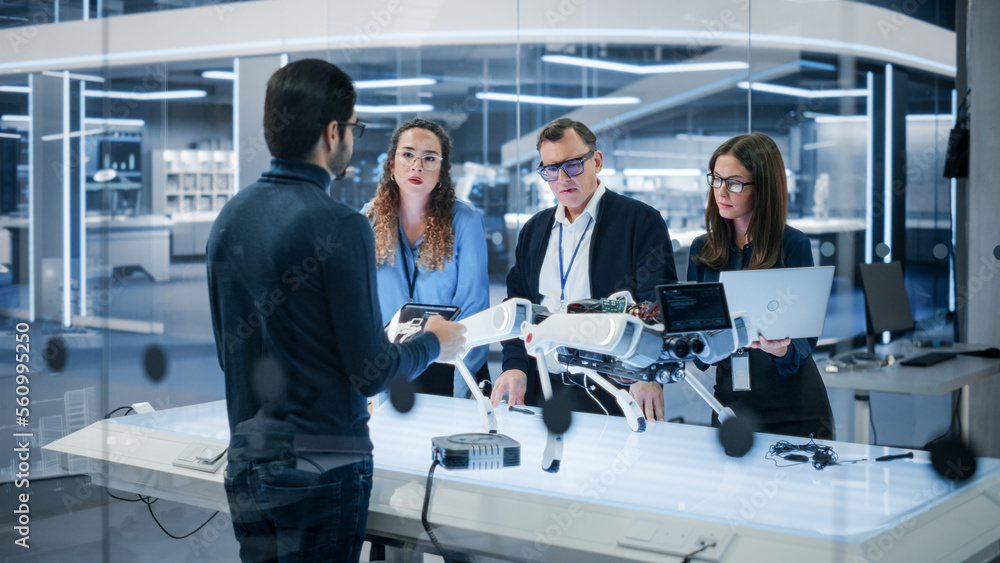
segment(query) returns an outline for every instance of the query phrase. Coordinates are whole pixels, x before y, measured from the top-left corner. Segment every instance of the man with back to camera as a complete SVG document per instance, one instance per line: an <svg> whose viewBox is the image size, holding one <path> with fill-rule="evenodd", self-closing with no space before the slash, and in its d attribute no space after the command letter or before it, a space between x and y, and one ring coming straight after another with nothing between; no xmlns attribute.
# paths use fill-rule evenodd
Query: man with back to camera
<svg viewBox="0 0 1000 563"><path fill-rule="evenodd" d="M350 76L326 61L307 59L292 63L275 72L268 81L264 109L264 136L273 157L270 170L226 204L214 224L207 246L208 279L214 335L224 375L231 437L225 486L242 561L358 561L365 534L373 471L366 397L381 391L394 376L416 376L435 360L450 361L463 351L463 326L432 316L423 333L402 344L391 344L385 336L375 285L374 239L365 217L328 194L332 177L341 177L351 158L354 139L364 133L354 111L356 95Z"/></svg>
<svg viewBox="0 0 1000 563"><path fill-rule="evenodd" d="M546 307L551 312L565 312L566 304L578 299L607 297L617 291L628 290L637 301L656 301L655 290L656 285L677 281L670 237L665 223L659 212L646 204L605 189L597 175L603 167L603 155L597 148L595 136L584 123L561 117L540 130L536 146L541 158L537 171L547 183L558 201L558 206L539 212L526 222L518 238L515 264L507 278L508 298L521 297ZM503 342L503 371L494 386L491 398L495 407L508 392L508 404L541 404L543 400L539 378L526 375L536 373L535 363L519 339ZM629 390L649 422L663 420L663 388L657 383L635 383ZM554 394L563 393L571 410L599 413L604 412L586 393L584 388L559 375L550 375ZM621 413L612 396L599 387L594 390L595 396L609 413Z"/></svg>

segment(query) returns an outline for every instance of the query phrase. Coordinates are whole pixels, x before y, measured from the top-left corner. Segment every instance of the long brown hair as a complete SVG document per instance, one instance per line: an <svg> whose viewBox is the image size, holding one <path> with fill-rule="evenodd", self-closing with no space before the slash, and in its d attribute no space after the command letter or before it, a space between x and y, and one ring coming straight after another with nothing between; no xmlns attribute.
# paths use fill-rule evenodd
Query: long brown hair
<svg viewBox="0 0 1000 563"><path fill-rule="evenodd" d="M770 137L762 133L756 132L731 138L718 147L710 159L709 170L714 173L715 162L721 155L732 155L754 177L750 202L753 210L747 231L748 238L754 245L750 269L765 269L773 267L781 257L783 234L787 218L788 196L784 164L777 145ZM708 237L702 253L694 258L695 262L716 270L722 270L729 263L730 245L736 240L732 220L722 218L713 192L715 188L709 187L708 203L705 214L705 220Z"/></svg>
<svg viewBox="0 0 1000 563"><path fill-rule="evenodd" d="M452 224L455 192L450 173L450 154L452 142L446 131L438 123L418 118L402 124L393 132L376 195L367 212L367 217L373 221L377 265L395 264L395 251L398 245L400 193L399 186L393 177L393 171L399 139L405 131L415 128L427 130L436 136L441 144L442 158L438 185L431 192L425 211L427 224L417 263L427 270L443 270L446 261L451 261L454 239Z"/></svg>

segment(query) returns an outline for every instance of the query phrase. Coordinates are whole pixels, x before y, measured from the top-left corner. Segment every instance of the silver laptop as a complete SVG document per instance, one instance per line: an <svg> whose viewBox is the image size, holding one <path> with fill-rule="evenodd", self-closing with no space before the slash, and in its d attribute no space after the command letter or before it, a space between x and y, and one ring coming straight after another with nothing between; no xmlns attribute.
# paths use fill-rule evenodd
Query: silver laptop
<svg viewBox="0 0 1000 563"><path fill-rule="evenodd" d="M742 311L747 314L750 326L751 340L757 340L757 333L768 339L820 337L823 330L835 266L728 271L720 272L720 281L723 285L730 312L735 313Z"/></svg>

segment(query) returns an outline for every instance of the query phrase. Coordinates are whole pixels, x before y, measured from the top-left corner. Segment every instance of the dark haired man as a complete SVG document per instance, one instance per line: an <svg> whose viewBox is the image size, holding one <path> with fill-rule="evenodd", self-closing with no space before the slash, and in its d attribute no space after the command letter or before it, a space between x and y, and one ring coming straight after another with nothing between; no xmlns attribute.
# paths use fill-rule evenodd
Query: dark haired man
<svg viewBox="0 0 1000 563"><path fill-rule="evenodd" d="M558 201L558 206L539 212L526 222L519 235L516 250L516 261L507 278L508 297L522 297L547 307L551 312L564 312L568 302L585 298L602 298L627 289L637 301L655 301L655 285L677 281L670 238L662 216L651 206L605 189L597 175L603 167L603 155L597 148L596 137L584 123L561 117L541 129L536 146L542 158L537 171L547 183ZM538 373L521 340L503 342L503 371L493 387L492 400L495 407L508 392L508 403L540 405L543 399L538 377L526 375ZM575 377L545 374L551 378L555 395L562 394L571 410L599 413L603 411L587 394ZM635 383L629 390L649 421L663 420L662 386L654 383ZM609 413L621 413L613 398L599 387L594 390L595 396Z"/></svg>
<svg viewBox="0 0 1000 563"><path fill-rule="evenodd" d="M354 111L356 96L350 77L333 64L309 58L292 63L275 72L268 81L264 112L265 139L273 157L270 170L226 204L215 222L207 246L208 279L213 326L219 359L226 378L226 395L231 437L225 486L242 561L358 561L365 533L373 472L366 397L381 391L393 377L419 375L432 361L453 359L464 347L463 326L436 318L429 319L426 332L401 345L391 344L385 336L375 287L374 240L366 218L328 194L331 178L342 175L351 158L354 140L365 131Z"/></svg>

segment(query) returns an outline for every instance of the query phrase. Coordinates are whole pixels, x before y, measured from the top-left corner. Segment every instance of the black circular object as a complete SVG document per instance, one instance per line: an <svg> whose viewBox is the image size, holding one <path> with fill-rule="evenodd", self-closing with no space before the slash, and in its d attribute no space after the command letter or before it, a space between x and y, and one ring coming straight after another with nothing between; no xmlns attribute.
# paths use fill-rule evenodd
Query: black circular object
<svg viewBox="0 0 1000 563"><path fill-rule="evenodd" d="M889 254L891 250L889 246L883 242L878 244L875 249L875 253L879 258L883 258Z"/></svg>
<svg viewBox="0 0 1000 563"><path fill-rule="evenodd" d="M549 431L554 434L563 434L569 429L572 423L572 414L568 402L562 393L553 397L543 404L542 413L544 424Z"/></svg>
<svg viewBox="0 0 1000 563"><path fill-rule="evenodd" d="M255 365L252 375L252 388L255 395L261 402L268 402L276 400L284 394L286 386L286 378L281 364L271 357L264 357Z"/></svg>
<svg viewBox="0 0 1000 563"><path fill-rule="evenodd" d="M718 434L719 440L726 454L731 457L743 457L752 447L754 443L754 431L755 425L747 414L742 416L729 418L721 423Z"/></svg>
<svg viewBox="0 0 1000 563"><path fill-rule="evenodd" d="M700 354L705 350L705 343L701 339L697 338L690 341L690 350L696 354Z"/></svg>
<svg viewBox="0 0 1000 563"><path fill-rule="evenodd" d="M993 251L994 257L998 260L1000 260L1000 244L993 249Z"/></svg>
<svg viewBox="0 0 1000 563"><path fill-rule="evenodd" d="M397 411L404 414L409 412L413 407L415 403L415 395L414 384L404 378L396 377L390 387L389 398L392 405Z"/></svg>
<svg viewBox="0 0 1000 563"><path fill-rule="evenodd" d="M56 372L61 372L67 363L68 357L68 347L66 343L62 338L57 336L48 339L45 345L43 353L46 363L51 371Z"/></svg>
<svg viewBox="0 0 1000 563"><path fill-rule="evenodd" d="M166 353L163 348L155 344L146 347L143 354L143 363L146 375L151 381L158 382L165 378L168 368L168 358Z"/></svg>
<svg viewBox="0 0 1000 563"><path fill-rule="evenodd" d="M977 470L976 456L971 447L960 440L950 439L929 447L932 466L936 473L945 480L955 482L965 481L973 476Z"/></svg>

